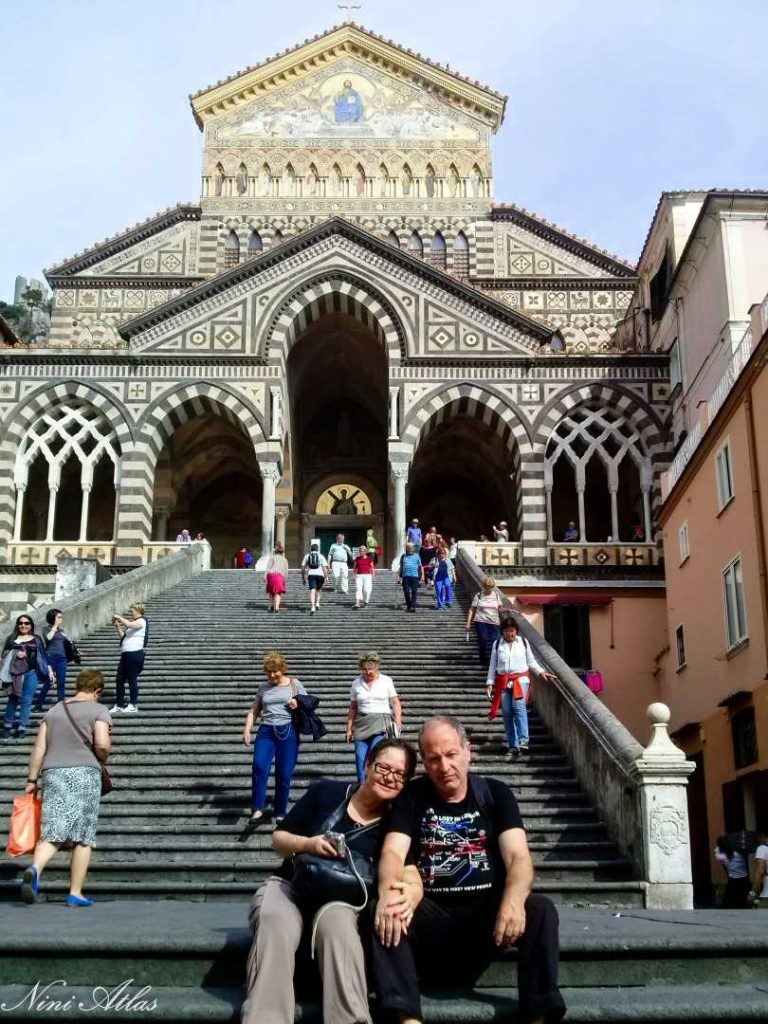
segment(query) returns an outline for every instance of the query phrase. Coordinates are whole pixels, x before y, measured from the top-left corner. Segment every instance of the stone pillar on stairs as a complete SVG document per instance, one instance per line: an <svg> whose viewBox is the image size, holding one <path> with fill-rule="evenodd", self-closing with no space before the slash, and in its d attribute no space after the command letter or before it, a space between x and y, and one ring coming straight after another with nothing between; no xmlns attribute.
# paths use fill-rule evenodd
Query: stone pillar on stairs
<svg viewBox="0 0 768 1024"><path fill-rule="evenodd" d="M290 506L286 505L278 505L276 508L276 541L280 543L285 549L286 539L286 526L287 520L290 514Z"/></svg>
<svg viewBox="0 0 768 1024"><path fill-rule="evenodd" d="M647 885L645 906L649 909L693 909L691 858L686 790L687 779L695 767L669 737L667 727L671 715L669 707L662 703L653 703L646 710L654 731L650 741L632 767L632 775L639 790L645 879Z"/></svg>
<svg viewBox="0 0 768 1024"><path fill-rule="evenodd" d="M406 488L409 472L410 462L392 462L390 466L394 488L394 547L392 568L396 569L401 555L404 551L406 523Z"/></svg>
<svg viewBox="0 0 768 1024"><path fill-rule="evenodd" d="M275 522L275 501L276 489L281 477L280 469L276 462L260 462L259 468L263 483L262 498L262 514L260 556L255 569L264 569L273 550L274 544Z"/></svg>

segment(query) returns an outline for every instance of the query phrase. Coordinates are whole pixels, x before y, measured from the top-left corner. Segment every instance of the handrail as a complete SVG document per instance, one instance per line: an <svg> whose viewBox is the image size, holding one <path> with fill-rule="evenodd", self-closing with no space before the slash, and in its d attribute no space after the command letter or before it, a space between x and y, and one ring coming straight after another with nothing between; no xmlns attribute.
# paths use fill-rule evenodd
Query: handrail
<svg viewBox="0 0 768 1024"><path fill-rule="evenodd" d="M147 565L138 567L127 573L110 579L76 596L59 600L34 609L34 619L44 622L46 613L54 607L62 611L65 617L67 633L76 640L108 624L113 614L123 614L134 603L144 601L186 579L210 568L210 544L203 541L190 544ZM11 621L19 614L30 611L26 608L22 608L11 614Z"/></svg>
<svg viewBox="0 0 768 1024"><path fill-rule="evenodd" d="M688 848L686 798L674 800L669 794L682 784L694 766L667 740L663 770L665 786L655 787L661 778L662 764L656 760L651 746L644 748L610 710L586 686L544 638L516 609L507 596L497 589L505 613L513 617L521 634L529 643L537 658L555 674L556 679L536 687L536 707L550 731L571 762L580 783L599 810L613 839L622 853L631 863L637 878L647 882L646 900L648 906L691 906L690 858L684 863ZM672 872L677 877L673 885L667 865L662 865L662 878L657 869L659 853L655 846L648 801L654 802L663 789L663 801L658 806L668 817L656 827L675 828L680 838L676 844L678 860ZM457 563L459 576L465 585L481 590L486 574L465 550L459 549Z"/></svg>

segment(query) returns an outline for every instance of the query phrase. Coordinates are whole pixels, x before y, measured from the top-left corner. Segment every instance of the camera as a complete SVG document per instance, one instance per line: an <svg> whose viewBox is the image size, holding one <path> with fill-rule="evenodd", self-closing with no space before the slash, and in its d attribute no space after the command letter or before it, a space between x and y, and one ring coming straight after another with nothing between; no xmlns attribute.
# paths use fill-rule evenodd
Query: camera
<svg viewBox="0 0 768 1024"><path fill-rule="evenodd" d="M345 857L347 852L345 835L341 833L331 832L325 833L323 838L333 846L340 857Z"/></svg>

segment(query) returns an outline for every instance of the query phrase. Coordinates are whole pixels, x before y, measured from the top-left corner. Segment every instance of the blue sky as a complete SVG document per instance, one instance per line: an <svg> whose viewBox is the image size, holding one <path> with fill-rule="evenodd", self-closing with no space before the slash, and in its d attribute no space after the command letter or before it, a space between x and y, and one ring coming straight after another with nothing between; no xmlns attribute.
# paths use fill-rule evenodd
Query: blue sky
<svg viewBox="0 0 768 1024"><path fill-rule="evenodd" d="M768 122L763 114L768 90L768 3L764 0L652 0L634 5L598 0L554 0L529 5L516 0L450 0L429 4L404 0L369 0L355 16L365 26L509 95L507 114L495 146L496 199L522 205L630 260L636 260L661 190L706 187L768 187ZM0 172L0 298L10 299L15 275L36 276L46 267L178 201L195 200L199 193L201 138L189 111L188 94L330 27L344 17L334 4L294 0L290 5L253 0L134 0L129 6L110 0L41 0L24 6L9 0L0 6L3 42L0 66L0 122L4 144Z"/></svg>

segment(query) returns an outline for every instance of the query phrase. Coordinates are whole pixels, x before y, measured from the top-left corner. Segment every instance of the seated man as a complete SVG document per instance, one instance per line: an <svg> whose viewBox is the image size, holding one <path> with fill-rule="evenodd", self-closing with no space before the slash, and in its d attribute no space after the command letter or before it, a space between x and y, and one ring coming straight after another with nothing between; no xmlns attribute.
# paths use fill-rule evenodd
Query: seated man
<svg viewBox="0 0 768 1024"><path fill-rule="evenodd" d="M563 540L566 542L575 542L579 541L579 531L574 521L570 521L566 529L563 534Z"/></svg>
<svg viewBox="0 0 768 1024"><path fill-rule="evenodd" d="M472 985L499 950L514 944L518 949L519 1020L528 1022L559 1021L566 1011L557 984L559 950L557 913L549 898L531 894L533 867L516 800L506 785L497 780L470 774L470 748L463 725L449 715L431 717L420 730L419 745L427 776L412 781L392 807L380 861L372 949L372 975L382 1009L399 1012L402 1024L415 1024L422 1019L419 986L448 981L452 988ZM410 850L415 856L426 894L405 934L389 889L401 877Z"/></svg>

